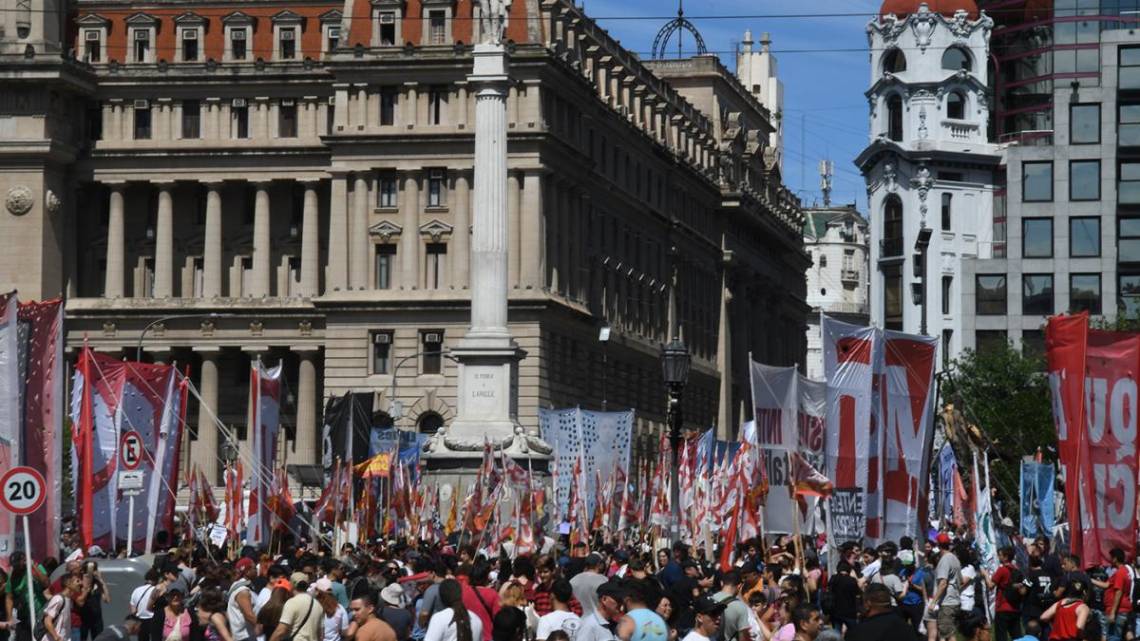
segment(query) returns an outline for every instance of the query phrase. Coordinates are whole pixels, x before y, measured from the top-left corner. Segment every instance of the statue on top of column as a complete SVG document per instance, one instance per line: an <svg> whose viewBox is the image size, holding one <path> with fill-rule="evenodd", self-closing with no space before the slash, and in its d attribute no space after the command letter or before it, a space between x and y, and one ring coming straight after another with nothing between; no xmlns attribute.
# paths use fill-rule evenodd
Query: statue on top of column
<svg viewBox="0 0 1140 641"><path fill-rule="evenodd" d="M511 0L482 0L483 10L481 20L481 39L484 44L502 44L508 16Z"/></svg>

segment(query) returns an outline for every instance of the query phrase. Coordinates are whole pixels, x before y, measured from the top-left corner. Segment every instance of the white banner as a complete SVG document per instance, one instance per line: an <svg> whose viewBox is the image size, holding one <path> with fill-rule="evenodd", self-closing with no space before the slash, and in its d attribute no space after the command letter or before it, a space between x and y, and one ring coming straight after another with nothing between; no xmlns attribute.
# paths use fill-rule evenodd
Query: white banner
<svg viewBox="0 0 1140 641"><path fill-rule="evenodd" d="M792 519L797 510L792 493L789 460L790 453L796 449L798 442L798 414L799 410L798 387L799 375L795 367L772 367L751 361L751 375L755 428L749 435L755 435L750 452L758 452L769 482L769 491L764 510L764 529L766 533L785 534L794 532Z"/></svg>

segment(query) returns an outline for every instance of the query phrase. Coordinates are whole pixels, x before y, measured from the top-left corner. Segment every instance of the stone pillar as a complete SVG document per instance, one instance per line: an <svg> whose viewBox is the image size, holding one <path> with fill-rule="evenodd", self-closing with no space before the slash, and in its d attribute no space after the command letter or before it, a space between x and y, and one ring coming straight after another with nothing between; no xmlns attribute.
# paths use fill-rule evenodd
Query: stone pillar
<svg viewBox="0 0 1140 641"><path fill-rule="evenodd" d="M458 89L456 111L456 121L458 129L466 129L468 118L468 110L469 96L467 84L464 82L458 82Z"/></svg>
<svg viewBox="0 0 1140 641"><path fill-rule="evenodd" d="M368 94L366 85L361 85L356 88L356 100L357 112L353 118L354 129L358 131L364 131L368 118Z"/></svg>
<svg viewBox="0 0 1140 641"><path fill-rule="evenodd" d="M222 293L222 258L223 248L222 207L221 190L224 183L218 182L207 182L206 187L206 216L204 234L203 267L203 297L219 297Z"/></svg>
<svg viewBox="0 0 1140 641"><path fill-rule="evenodd" d="M331 173L328 246L328 279L326 290L342 290L348 287L348 258L346 249L348 245L347 171L332 169Z"/></svg>
<svg viewBox="0 0 1140 641"><path fill-rule="evenodd" d="M318 354L317 349L297 349L299 361L295 450L291 459L295 463L304 465L317 463L319 459L317 436L317 409L316 358Z"/></svg>
<svg viewBox="0 0 1140 641"><path fill-rule="evenodd" d="M520 231L520 177L516 172L508 173L507 186L508 226L509 249L508 254L508 286L517 288L520 284L520 256L521 252Z"/></svg>
<svg viewBox="0 0 1140 641"><path fill-rule="evenodd" d="M195 351L199 352L201 358L200 371L200 400L197 427L197 440L193 447L191 459L193 464L199 465L210 483L215 483L217 478L218 440L217 418L219 395L219 378L218 363L220 349L212 347L195 347Z"/></svg>
<svg viewBox="0 0 1140 641"><path fill-rule="evenodd" d="M403 85L406 89L403 104L403 124L406 129L412 129L418 122L418 88L416 82L408 82Z"/></svg>
<svg viewBox="0 0 1140 641"><path fill-rule="evenodd" d="M415 289L419 287L419 247L420 243L419 232L419 174L415 170L404 173L404 185L402 197L400 202L403 209L402 218L402 229L398 251L401 258L401 271L399 281L403 289Z"/></svg>
<svg viewBox="0 0 1140 641"><path fill-rule="evenodd" d="M302 181L304 190L302 220L302 231L300 294L306 297L312 297L319 296L319 274L320 270L319 257L319 206L318 195L319 181L315 180Z"/></svg>
<svg viewBox="0 0 1140 641"><path fill-rule="evenodd" d="M354 180L353 197L353 209L349 241L350 259L349 288L354 289L364 289L368 287L368 267L370 255L370 251L368 204L368 181L365 173L357 173Z"/></svg>
<svg viewBox="0 0 1140 641"><path fill-rule="evenodd" d="M522 200L520 210L520 273L523 287L530 289L541 289L543 285L543 276L545 272L545 249L546 237L542 206L542 173L537 170L527 170L523 177Z"/></svg>
<svg viewBox="0 0 1140 641"><path fill-rule="evenodd" d="M565 298L570 296L571 271L570 260L570 248L571 220L573 213L574 188L565 182L560 190L558 220L558 267L559 271L558 290Z"/></svg>
<svg viewBox="0 0 1140 641"><path fill-rule="evenodd" d="M469 284L469 274L471 258L470 253L470 209L471 205L470 196L470 180L467 170L457 170L455 184L456 199L455 208L455 221L451 239L453 258L451 258L453 275L452 280L453 286L459 289L467 288Z"/></svg>
<svg viewBox="0 0 1140 641"><path fill-rule="evenodd" d="M104 297L109 298L122 298L125 294L125 216L124 195L125 183L112 183L108 185L110 190Z"/></svg>
<svg viewBox="0 0 1140 641"><path fill-rule="evenodd" d="M265 297L270 295L271 269L271 216L270 207L269 182L255 182L255 200L253 234L253 245L251 289L248 295L254 297Z"/></svg>
<svg viewBox="0 0 1140 641"><path fill-rule="evenodd" d="M153 298L169 298L173 296L174 249L173 244L173 206L172 191L174 186L173 182L156 183L158 191L155 236L155 264Z"/></svg>

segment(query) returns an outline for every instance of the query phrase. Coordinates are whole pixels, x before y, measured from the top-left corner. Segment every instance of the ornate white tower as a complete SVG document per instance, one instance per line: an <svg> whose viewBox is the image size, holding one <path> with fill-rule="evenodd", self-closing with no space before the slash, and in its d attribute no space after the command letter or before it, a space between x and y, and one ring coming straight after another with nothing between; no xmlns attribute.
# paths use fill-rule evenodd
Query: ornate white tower
<svg viewBox="0 0 1140 641"><path fill-rule="evenodd" d="M994 228L993 198L994 170L999 162L998 148L988 140L989 107L986 100L988 44L993 21L978 10L974 0L885 0L878 18L868 24L871 58L870 87L866 93L870 108L870 143L856 160L867 184L871 227L871 321L877 326L942 337L943 358L956 356L961 346L961 260L990 256ZM922 242L928 242L923 261Z"/></svg>

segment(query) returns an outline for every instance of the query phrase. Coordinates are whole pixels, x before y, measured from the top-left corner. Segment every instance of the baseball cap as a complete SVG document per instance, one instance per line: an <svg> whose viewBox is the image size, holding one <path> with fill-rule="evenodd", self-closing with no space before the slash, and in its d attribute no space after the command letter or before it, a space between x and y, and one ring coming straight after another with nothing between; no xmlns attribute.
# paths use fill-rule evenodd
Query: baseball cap
<svg viewBox="0 0 1140 641"><path fill-rule="evenodd" d="M308 591L311 594L315 594L319 592L327 593L332 591L332 582L327 578L322 577L315 582L310 587Z"/></svg>
<svg viewBox="0 0 1140 641"><path fill-rule="evenodd" d="M380 591L380 597L382 601L394 607L403 607L403 602L404 590L398 583L394 583L388 585Z"/></svg>
<svg viewBox="0 0 1140 641"><path fill-rule="evenodd" d="M950 536L946 532L942 532L937 535L936 539L936 543L940 545L949 545L951 542Z"/></svg>
<svg viewBox="0 0 1140 641"><path fill-rule="evenodd" d="M697 614L714 615L722 613L728 603L716 601L706 596L696 599L693 604L693 609Z"/></svg>
<svg viewBox="0 0 1140 641"><path fill-rule="evenodd" d="M309 580L308 575L303 572L296 571L289 577L291 582L294 584L296 584L303 581L308 582Z"/></svg>
<svg viewBox="0 0 1140 641"><path fill-rule="evenodd" d="M283 588L290 592L294 591L293 590L293 586L291 582L283 577L278 579L274 582L272 586L274 589L279 588Z"/></svg>
<svg viewBox="0 0 1140 641"><path fill-rule="evenodd" d="M248 557L243 557L235 563L235 569L239 572L243 571L248 568L252 567L254 565L254 561Z"/></svg>

